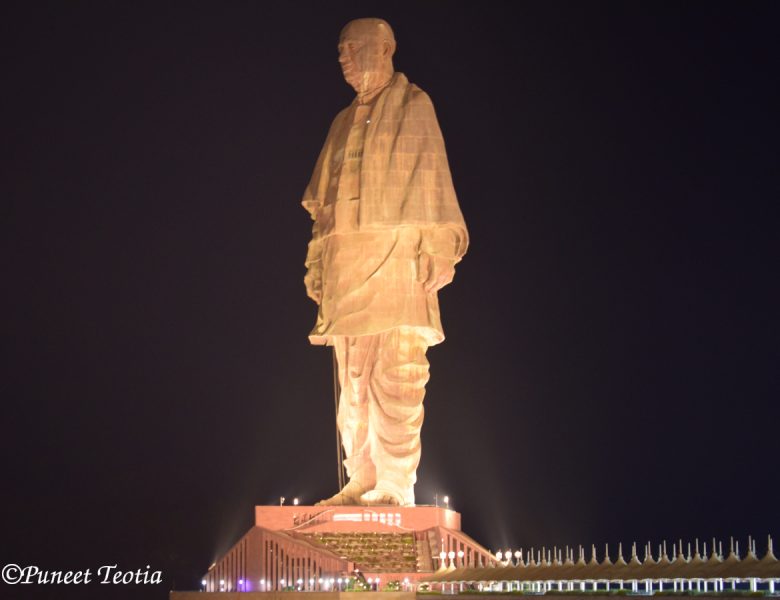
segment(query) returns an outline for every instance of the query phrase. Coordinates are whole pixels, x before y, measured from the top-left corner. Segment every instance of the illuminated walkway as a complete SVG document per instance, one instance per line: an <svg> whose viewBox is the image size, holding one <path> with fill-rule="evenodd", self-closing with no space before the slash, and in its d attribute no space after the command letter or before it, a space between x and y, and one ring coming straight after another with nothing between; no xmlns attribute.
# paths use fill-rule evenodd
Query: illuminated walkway
<svg viewBox="0 0 780 600"><path fill-rule="evenodd" d="M423 581L430 589L450 593L475 591L484 592L521 592L533 594L564 592L622 592L630 594L648 595L660 593L685 593L696 594L742 592L774 595L780 592L780 564L773 553L772 541L769 537L767 551L761 560L757 557L754 540L749 540L747 556L740 558L738 545L732 542L729 556L724 558L721 547L716 548L713 540L712 553L708 557L706 543L700 555L698 541L694 544L695 552L691 554L691 543L684 552L682 542L673 546L671 560L667 554L665 543L658 548L657 558L653 557L649 544L644 547L644 559L640 561L634 544L629 562L623 558L622 547L619 547L617 559L613 562L607 549L603 560L599 563L593 546L590 561L586 562L583 550L580 546L578 561L574 560L575 549L560 550L527 552L525 560L521 551L496 553L496 567L456 567L442 558L442 565L436 573Z"/></svg>

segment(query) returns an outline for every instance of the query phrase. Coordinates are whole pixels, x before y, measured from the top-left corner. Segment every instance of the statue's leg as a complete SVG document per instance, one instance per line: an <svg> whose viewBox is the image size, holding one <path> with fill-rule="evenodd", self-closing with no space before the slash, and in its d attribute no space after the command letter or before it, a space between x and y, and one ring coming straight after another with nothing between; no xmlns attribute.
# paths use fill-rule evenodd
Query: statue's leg
<svg viewBox="0 0 780 600"><path fill-rule="evenodd" d="M368 406L369 413L371 457L376 468L376 486L360 498L364 504L384 504L414 505L414 486L421 452L420 433L424 415L423 402L426 384L429 378L429 364L426 356L427 342L413 327L395 328L381 335L377 361L373 371L370 385L374 395Z"/></svg>
<svg viewBox="0 0 780 600"><path fill-rule="evenodd" d="M371 392L369 384L379 340L379 336L362 336L358 337L334 337L334 346L338 368L339 381L341 389L337 422L346 458L344 462L349 480L345 487L332 497L317 504L322 505L352 505L361 504L360 498L363 493L374 488L376 481L376 474L369 447L368 413L369 397Z"/></svg>

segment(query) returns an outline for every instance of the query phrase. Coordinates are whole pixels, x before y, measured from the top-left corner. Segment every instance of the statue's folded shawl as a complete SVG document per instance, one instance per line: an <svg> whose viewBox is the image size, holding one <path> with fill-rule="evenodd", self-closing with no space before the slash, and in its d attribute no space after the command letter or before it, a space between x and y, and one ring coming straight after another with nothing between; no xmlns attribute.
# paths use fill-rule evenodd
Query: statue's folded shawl
<svg viewBox="0 0 780 600"><path fill-rule="evenodd" d="M429 96L400 73L396 73L390 85L380 93L371 110L366 130L360 177L360 191L358 219L359 231L376 231L408 226L424 228L445 227L456 230L460 243L459 256L465 254L468 239L465 223L457 201L448 164L443 138ZM336 202L334 187L330 183L335 151L342 146L350 129L355 103L336 115L301 203L316 221L318 212L322 207ZM323 238L332 232L315 227L315 237Z"/></svg>

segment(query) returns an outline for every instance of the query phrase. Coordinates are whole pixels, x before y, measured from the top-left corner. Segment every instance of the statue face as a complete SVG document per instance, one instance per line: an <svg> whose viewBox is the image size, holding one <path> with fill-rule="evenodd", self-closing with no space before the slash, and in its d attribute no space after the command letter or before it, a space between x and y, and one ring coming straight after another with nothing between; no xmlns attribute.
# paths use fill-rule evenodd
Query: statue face
<svg viewBox="0 0 780 600"><path fill-rule="evenodd" d="M388 73L392 74L392 64L391 60L392 48L389 43L384 41L376 27L358 21L348 24L341 33L338 47L339 53L339 60L345 80L358 93L367 91L380 84Z"/></svg>

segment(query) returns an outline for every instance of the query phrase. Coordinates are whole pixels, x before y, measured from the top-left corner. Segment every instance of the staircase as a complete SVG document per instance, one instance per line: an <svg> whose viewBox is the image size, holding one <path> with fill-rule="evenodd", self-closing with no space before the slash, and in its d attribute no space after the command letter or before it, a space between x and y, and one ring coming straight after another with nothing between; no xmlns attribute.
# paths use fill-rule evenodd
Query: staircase
<svg viewBox="0 0 780 600"><path fill-rule="evenodd" d="M420 545L416 543L412 533L347 533L320 532L303 534L312 543L323 547L342 558L354 563L359 570L372 573L410 573L417 572L420 564ZM423 556L423 564L430 562L430 553L427 560Z"/></svg>

